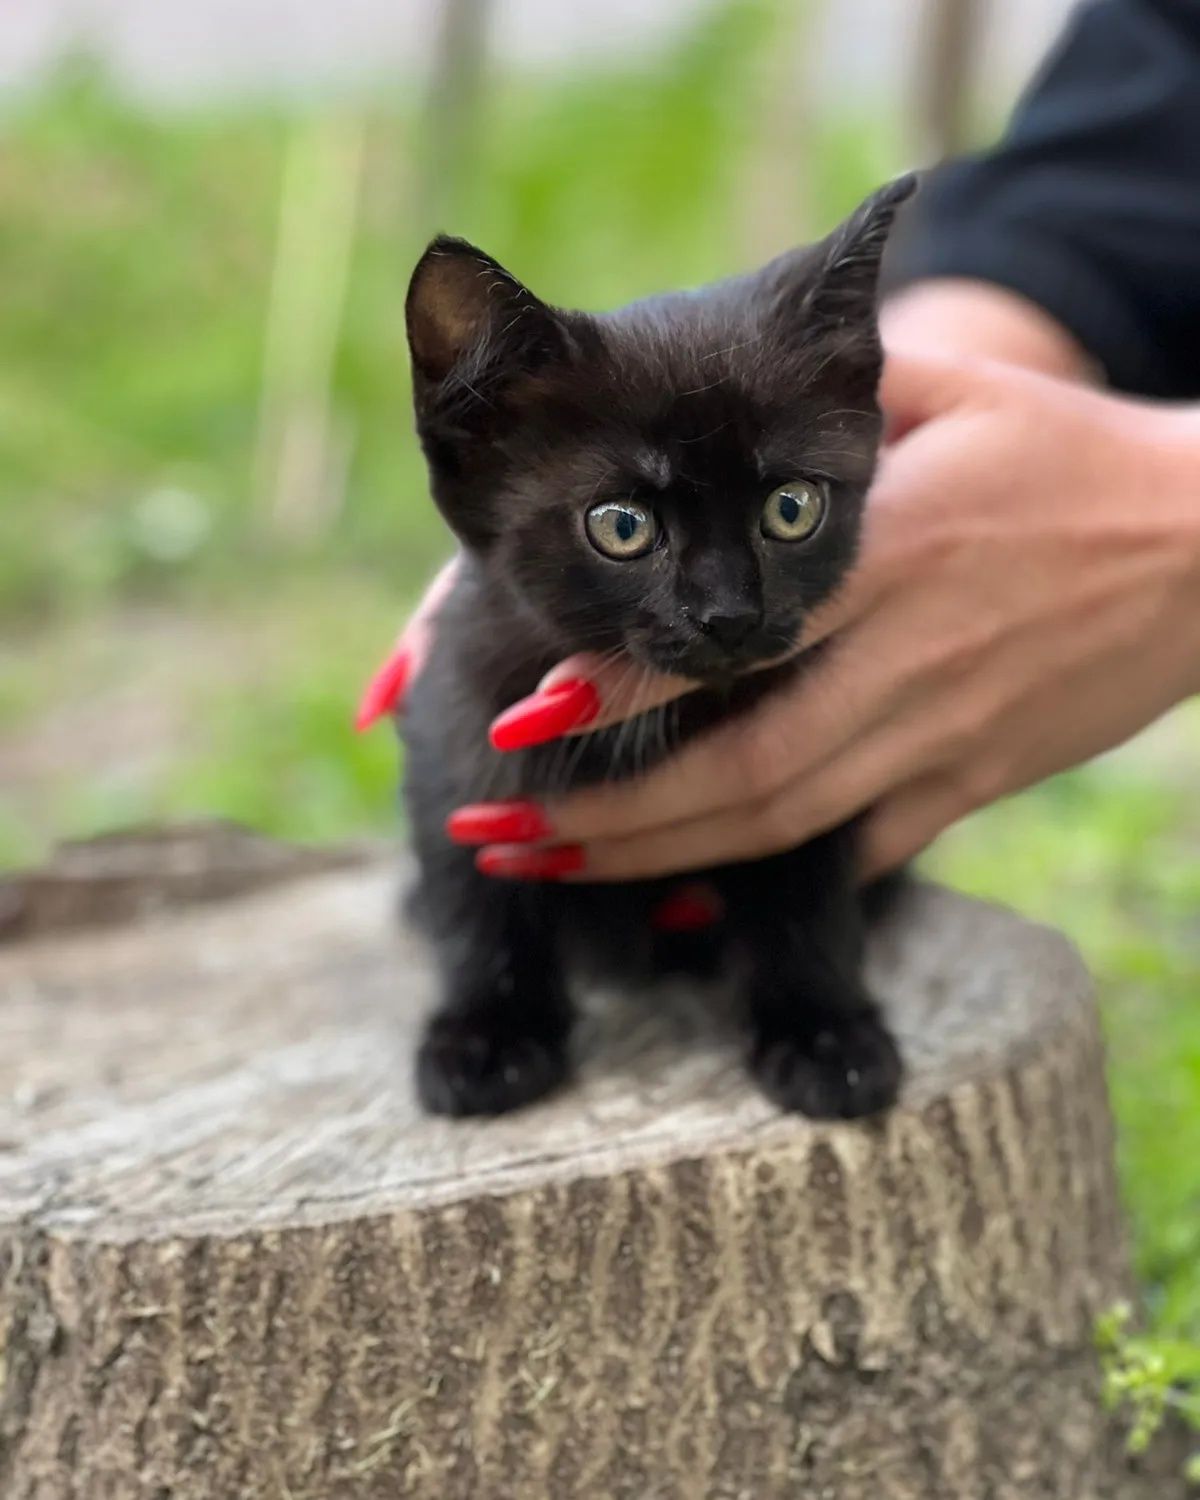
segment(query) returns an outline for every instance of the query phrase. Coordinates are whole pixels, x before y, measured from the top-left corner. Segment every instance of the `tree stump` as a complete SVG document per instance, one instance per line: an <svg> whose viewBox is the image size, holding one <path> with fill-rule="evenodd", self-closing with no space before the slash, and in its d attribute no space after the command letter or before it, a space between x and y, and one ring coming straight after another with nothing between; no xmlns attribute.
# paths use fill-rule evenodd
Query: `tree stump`
<svg viewBox="0 0 1200 1500"><path fill-rule="evenodd" d="M421 946L395 926L396 869L374 861L201 905L182 900L118 925L56 933L45 921L0 951L0 1324L4 1337L0 1494L11 1500L794 1500L1118 1500L1175 1494L1172 1481L1133 1474L1099 1402L1092 1320L1129 1288L1097 1019L1087 973L1060 935L936 888L915 887L877 938L871 964L911 1065L904 1103L882 1124L835 1127L777 1115L742 1075L736 1030L717 999L681 992L594 1005L581 1029L579 1085L544 1105L486 1125L422 1118L410 1087L414 1034L432 987Z"/></svg>

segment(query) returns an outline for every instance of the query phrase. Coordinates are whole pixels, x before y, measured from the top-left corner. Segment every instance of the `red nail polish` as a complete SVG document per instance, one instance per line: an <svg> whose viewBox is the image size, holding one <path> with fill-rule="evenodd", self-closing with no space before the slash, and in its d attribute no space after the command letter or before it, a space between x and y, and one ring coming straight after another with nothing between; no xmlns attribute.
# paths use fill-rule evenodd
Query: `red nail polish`
<svg viewBox="0 0 1200 1500"><path fill-rule="evenodd" d="M513 802L462 806L450 815L445 824L448 838L459 844L520 844L553 838L553 829L541 808L531 802Z"/></svg>
<svg viewBox="0 0 1200 1500"><path fill-rule="evenodd" d="M552 740L571 730L583 727L596 717L600 708L599 695L591 681L581 678L564 681L543 692L535 693L513 705L492 722L489 738L494 749L509 751L527 748Z"/></svg>
<svg viewBox="0 0 1200 1500"><path fill-rule="evenodd" d="M400 705L408 682L411 663L407 649L399 646L387 659L372 678L363 694L355 720L355 728L360 732L370 727L374 722Z"/></svg>
<svg viewBox="0 0 1200 1500"><path fill-rule="evenodd" d="M700 884L679 887L656 906L649 917L653 930L669 933L683 933L703 930L717 923L724 914L723 902L712 887Z"/></svg>
<svg viewBox="0 0 1200 1500"><path fill-rule="evenodd" d="M546 848L532 849L516 845L492 845L478 851L475 862L479 871L485 875L502 878L534 880L552 880L581 871L585 863L583 848L578 845L559 845Z"/></svg>

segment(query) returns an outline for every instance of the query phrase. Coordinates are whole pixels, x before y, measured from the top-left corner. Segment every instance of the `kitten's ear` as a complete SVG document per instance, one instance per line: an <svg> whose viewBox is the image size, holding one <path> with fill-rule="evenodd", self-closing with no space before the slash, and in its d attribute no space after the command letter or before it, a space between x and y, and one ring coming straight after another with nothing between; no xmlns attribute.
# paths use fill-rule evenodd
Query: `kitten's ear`
<svg viewBox="0 0 1200 1500"><path fill-rule="evenodd" d="M849 322L875 322L881 260L896 212L916 191L917 179L911 172L888 183L872 194L818 246L819 257L814 278L804 299L804 313L809 326L825 324L839 326Z"/></svg>
<svg viewBox="0 0 1200 1500"><path fill-rule="evenodd" d="M413 271L406 302L407 332L417 384L439 385L453 373L486 400L487 390L507 375L529 370L566 351L565 331L556 314L491 257L465 241L441 235L432 242Z"/></svg>

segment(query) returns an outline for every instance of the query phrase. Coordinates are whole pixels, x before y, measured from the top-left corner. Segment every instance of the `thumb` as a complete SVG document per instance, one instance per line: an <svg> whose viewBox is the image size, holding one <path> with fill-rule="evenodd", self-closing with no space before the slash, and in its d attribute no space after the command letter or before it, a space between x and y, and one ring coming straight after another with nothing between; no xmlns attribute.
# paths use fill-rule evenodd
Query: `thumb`
<svg viewBox="0 0 1200 1500"><path fill-rule="evenodd" d="M615 658L581 653L562 661L543 679L533 694L517 701L493 720L488 734L493 747L502 751L520 750L576 733L590 734L597 729L620 722L668 702L700 685L684 679L662 675L628 657Z"/></svg>
<svg viewBox="0 0 1200 1500"><path fill-rule="evenodd" d="M385 715L403 711L405 695L422 669L431 646L436 615L453 585L460 569L460 560L457 554L444 565L426 591L422 599L387 656L367 685L359 704L354 726L361 732Z"/></svg>
<svg viewBox="0 0 1200 1500"><path fill-rule="evenodd" d="M879 390L879 400L885 416L886 441L896 442L914 428L963 404L978 387L986 372L986 364L951 355L936 355L899 347L886 350Z"/></svg>
<svg viewBox="0 0 1200 1500"><path fill-rule="evenodd" d="M696 689L700 684L689 679L659 673L637 663L627 656L598 656L590 654L578 654L558 664L539 684L538 695L553 693L567 683L584 680L594 688L599 701L598 710L577 732L590 732L648 711Z"/></svg>

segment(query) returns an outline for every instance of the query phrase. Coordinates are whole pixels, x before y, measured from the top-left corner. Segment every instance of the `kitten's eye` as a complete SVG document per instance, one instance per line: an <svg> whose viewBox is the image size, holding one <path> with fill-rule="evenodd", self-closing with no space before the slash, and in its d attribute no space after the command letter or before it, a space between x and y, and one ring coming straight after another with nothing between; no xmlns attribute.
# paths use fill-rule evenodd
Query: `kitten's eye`
<svg viewBox="0 0 1200 1500"><path fill-rule="evenodd" d="M826 508L826 490L824 485L812 480L795 480L779 487L768 496L762 512L760 526L763 534L770 539L782 542L803 541L813 535L822 521Z"/></svg>
<svg viewBox="0 0 1200 1500"><path fill-rule="evenodd" d="M617 560L630 560L644 555L654 547L658 532L658 526L654 513L634 501L603 502L592 507L586 514L585 525L588 537L594 547L604 555Z"/></svg>

